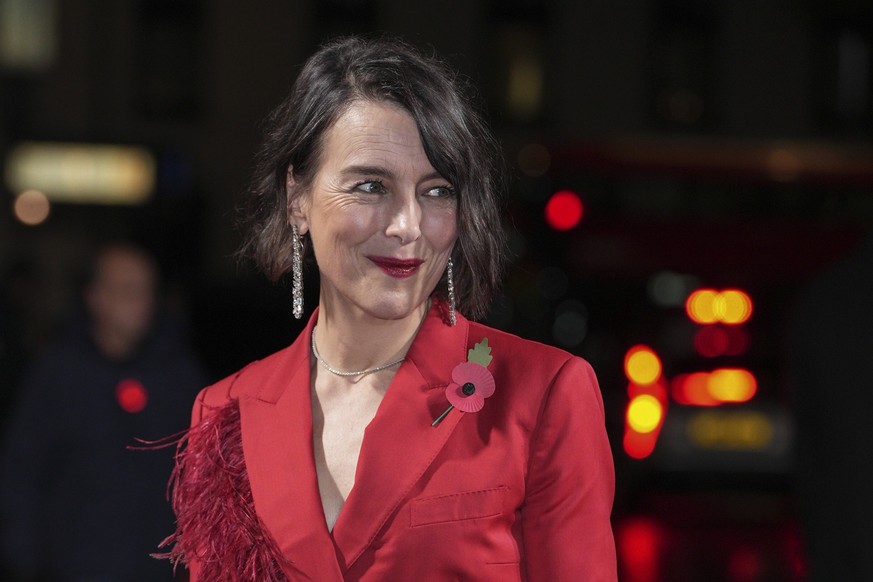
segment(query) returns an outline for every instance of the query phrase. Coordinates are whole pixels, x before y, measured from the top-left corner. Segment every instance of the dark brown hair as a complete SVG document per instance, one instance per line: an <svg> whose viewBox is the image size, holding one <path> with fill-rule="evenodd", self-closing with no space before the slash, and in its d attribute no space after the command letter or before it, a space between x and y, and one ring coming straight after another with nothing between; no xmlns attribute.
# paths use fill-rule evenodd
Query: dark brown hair
<svg viewBox="0 0 873 582"><path fill-rule="evenodd" d="M254 259L272 281L280 278L291 269L291 229L287 217L287 198L299 196L309 188L318 169L324 134L354 101L393 102L408 112L415 121L429 162L456 189L458 204L458 241L452 254L457 309L472 318L483 317L500 282L504 260L504 236L500 218L499 200L505 183L500 149L473 103L471 87L438 58L426 56L398 39L348 37L327 43L306 62L289 95L268 118L264 143L258 154L244 218L248 229L241 253ZM291 167L296 188L286 192L286 174ZM435 292L446 298L445 276Z"/></svg>

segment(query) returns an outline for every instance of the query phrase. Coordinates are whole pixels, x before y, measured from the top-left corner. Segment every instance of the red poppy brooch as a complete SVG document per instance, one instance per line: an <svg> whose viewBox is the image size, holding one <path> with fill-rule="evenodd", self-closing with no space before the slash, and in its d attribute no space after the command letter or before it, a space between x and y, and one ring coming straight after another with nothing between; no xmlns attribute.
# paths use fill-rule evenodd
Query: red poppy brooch
<svg viewBox="0 0 873 582"><path fill-rule="evenodd" d="M493 359L487 338L484 338L472 348L468 350L468 361L458 364L452 371L452 382L446 387L445 394L450 404L448 408L433 421L432 426L437 426L454 407L464 412L477 412L483 408L485 399L493 395L495 388L495 382L493 376L487 367Z"/></svg>

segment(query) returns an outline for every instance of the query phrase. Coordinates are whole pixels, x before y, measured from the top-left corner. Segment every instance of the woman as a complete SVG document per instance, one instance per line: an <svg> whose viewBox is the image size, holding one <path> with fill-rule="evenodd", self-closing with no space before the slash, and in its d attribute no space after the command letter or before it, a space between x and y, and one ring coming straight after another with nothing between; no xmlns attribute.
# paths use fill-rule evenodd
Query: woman
<svg viewBox="0 0 873 582"><path fill-rule="evenodd" d="M289 347L204 390L196 401L186 447L179 453L173 500L179 523L170 557L188 563L194 580L615 580L615 555L609 520L613 491L613 469L598 386L588 363L559 350L524 340L467 320L483 314L499 280L502 242L496 201L500 185L495 144L450 69L396 41L349 38L325 46L306 63L288 99L274 112L257 168L250 211L251 235L245 248L273 279L292 272L294 315L302 316L302 258L311 251L320 275L319 304L299 338Z"/></svg>

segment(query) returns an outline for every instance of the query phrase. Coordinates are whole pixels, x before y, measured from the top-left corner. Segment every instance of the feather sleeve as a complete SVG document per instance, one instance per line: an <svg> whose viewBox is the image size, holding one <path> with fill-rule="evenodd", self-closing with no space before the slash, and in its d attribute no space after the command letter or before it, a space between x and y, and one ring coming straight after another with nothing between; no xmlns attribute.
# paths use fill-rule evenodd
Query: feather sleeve
<svg viewBox="0 0 873 582"><path fill-rule="evenodd" d="M283 570L286 560L256 513L243 454L238 401L234 399L208 413L180 439L177 447L175 467L170 479L169 491L176 518L176 531L162 542L160 547L169 550L155 557L169 559L176 567L180 562L192 569L192 579L235 582L240 581L276 582L289 580Z"/></svg>

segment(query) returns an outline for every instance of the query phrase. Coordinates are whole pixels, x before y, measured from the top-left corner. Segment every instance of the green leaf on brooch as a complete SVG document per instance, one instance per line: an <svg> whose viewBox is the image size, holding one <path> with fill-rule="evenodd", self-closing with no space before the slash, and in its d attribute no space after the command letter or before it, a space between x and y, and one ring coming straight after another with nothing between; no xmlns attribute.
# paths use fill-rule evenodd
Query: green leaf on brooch
<svg viewBox="0 0 873 582"><path fill-rule="evenodd" d="M491 348L489 347L487 338L483 338L479 343L475 344L474 348L468 349L468 362L478 363L479 364L486 367L489 365L493 358L491 355Z"/></svg>

